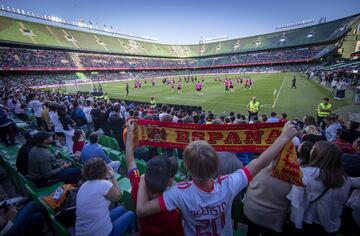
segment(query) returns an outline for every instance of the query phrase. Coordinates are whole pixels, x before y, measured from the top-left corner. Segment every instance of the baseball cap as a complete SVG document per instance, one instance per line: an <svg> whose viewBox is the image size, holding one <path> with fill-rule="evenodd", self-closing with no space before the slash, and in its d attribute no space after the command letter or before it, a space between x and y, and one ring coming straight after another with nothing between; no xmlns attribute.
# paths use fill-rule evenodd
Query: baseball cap
<svg viewBox="0 0 360 236"><path fill-rule="evenodd" d="M34 142L37 143L43 142L45 140L51 137L56 134L53 132L49 132L41 131L39 132L38 132L32 136Z"/></svg>

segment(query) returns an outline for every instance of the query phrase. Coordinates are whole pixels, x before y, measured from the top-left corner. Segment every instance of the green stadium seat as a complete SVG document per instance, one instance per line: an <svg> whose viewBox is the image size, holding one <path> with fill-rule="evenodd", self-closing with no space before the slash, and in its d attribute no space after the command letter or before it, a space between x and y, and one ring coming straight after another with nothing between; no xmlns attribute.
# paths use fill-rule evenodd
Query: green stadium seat
<svg viewBox="0 0 360 236"><path fill-rule="evenodd" d="M131 192L131 186L130 179L126 177L122 178L117 181L119 185L122 192L125 191Z"/></svg>
<svg viewBox="0 0 360 236"><path fill-rule="evenodd" d="M125 169L126 170L127 170L127 166L126 159L124 156L120 161L121 161L121 165L120 163L121 168Z"/></svg>
<svg viewBox="0 0 360 236"><path fill-rule="evenodd" d="M114 161L118 161L122 162L121 161L124 157L122 153L120 151L112 150L111 152L110 150L109 157L110 159Z"/></svg>
<svg viewBox="0 0 360 236"><path fill-rule="evenodd" d="M101 135L99 138L99 144L100 144L107 147L109 146L107 136L105 135Z"/></svg>
<svg viewBox="0 0 360 236"><path fill-rule="evenodd" d="M102 146L102 148L107 156L109 156L112 150L111 148L104 146Z"/></svg>
<svg viewBox="0 0 360 236"><path fill-rule="evenodd" d="M123 204L126 209L131 211L135 211L135 208L134 203L132 199L131 192L129 191L124 191L123 190L121 199L123 203Z"/></svg>
<svg viewBox="0 0 360 236"><path fill-rule="evenodd" d="M182 174L186 175L187 173L187 171L183 161L181 159L180 161L179 170Z"/></svg>
<svg viewBox="0 0 360 236"><path fill-rule="evenodd" d="M139 171L140 175L144 174L146 169L146 162L142 160L136 160L136 164Z"/></svg>
<svg viewBox="0 0 360 236"><path fill-rule="evenodd" d="M107 136L106 137L108 145L108 147L114 150L119 151L120 151L120 149L118 143L115 138Z"/></svg>
<svg viewBox="0 0 360 236"><path fill-rule="evenodd" d="M174 176L174 180L177 184L178 183L186 180L186 176L178 173Z"/></svg>

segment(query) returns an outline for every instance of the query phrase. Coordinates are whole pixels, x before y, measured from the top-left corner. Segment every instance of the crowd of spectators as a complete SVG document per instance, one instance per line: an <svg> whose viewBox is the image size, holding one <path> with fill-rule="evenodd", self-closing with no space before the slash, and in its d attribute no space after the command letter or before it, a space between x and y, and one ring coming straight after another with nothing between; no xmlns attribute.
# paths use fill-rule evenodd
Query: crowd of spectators
<svg viewBox="0 0 360 236"><path fill-rule="evenodd" d="M16 67L21 68L94 68L102 68L133 69L166 68L179 68L188 69L203 66L210 67L228 65L269 64L284 63L296 60L311 61L322 50L327 46L311 46L311 47L283 49L235 54L231 54L223 56L218 56L186 59L143 57L138 57L119 55L72 52L52 50L43 50L19 48L0 48L0 60L3 68L12 68Z"/></svg>
<svg viewBox="0 0 360 236"><path fill-rule="evenodd" d="M250 117L234 112L218 116L210 111L197 111L178 109L169 105L158 106L127 104L125 102L100 99L91 96L54 93L46 90L37 90L5 81L0 89L1 104L0 109L0 120L1 142L8 146L16 143L16 128L10 117L14 116L23 119L34 115L35 133L27 135L31 143L24 144L17 166L22 166L22 171L28 174L36 186L43 187L59 181L78 185L81 174L80 168L61 162L46 148L51 144L64 148L85 165L82 172L87 181L80 186L77 198L76 221L75 228L77 235L121 235L134 229L135 213L116 206L109 212L110 203L119 201L120 190L117 182L114 178L114 172L118 172L120 163L111 161L98 144L99 135L103 133L116 139L121 151L126 153L127 166L133 190L132 195L137 215L140 219L140 231L144 234L164 229L168 234L181 235L192 235L196 233L198 221L194 215L212 211L218 202L223 208L223 224L213 223L212 229L227 235L232 234L231 211L231 204L241 192L245 192L244 209L241 213L245 215L248 227L248 235L286 234L313 235L335 235L338 231L347 236L359 231L360 192L359 185L360 167L360 138L359 123L354 121L344 121L332 114L324 118L325 128L319 127L314 117L310 115L296 121L296 126L287 122L280 138L269 148L261 154L253 153L217 154L208 143L200 141L191 142L184 150L166 148L161 150L161 154L170 157L176 156L183 159L193 181L185 182L190 186L181 192L176 186L169 187L173 176L171 160L167 158L157 158L157 151L149 148L145 155L148 162L144 178L139 176L134 158L141 147L135 147L133 140L134 125L132 121L138 119L156 120L180 123L209 124L251 124L269 122L286 122L288 115L271 112L269 119L266 114ZM303 175L303 187L293 185L270 176L271 169L282 147L291 139L297 150ZM217 157L226 158L231 155L234 164L219 161ZM227 178L220 178L217 182L211 179L219 174L229 174ZM247 164L243 169L235 170L230 168ZM203 220L210 220L214 218L205 213ZM56 136L44 131L54 131ZM127 135L122 135L126 126ZM199 209L196 213L188 209ZM85 139L87 134L89 144Z"/></svg>
<svg viewBox="0 0 360 236"><path fill-rule="evenodd" d="M307 72L309 78L317 81L324 86L331 88L334 99L343 100L345 99L345 94L346 90L358 90L357 95L360 91L360 77L358 71L359 67L357 68L351 68L351 70L344 68L332 71L326 71L318 70L314 69Z"/></svg>
<svg viewBox="0 0 360 236"><path fill-rule="evenodd" d="M82 73L86 79L78 79L78 76L72 72L65 72L23 73L18 74L14 73L8 74L10 73L3 74L0 83L5 81L10 83L14 86L19 85L35 86L58 85L69 83L74 84L76 79L78 83L85 83L94 82L94 83L106 81L121 80L133 80L138 79L159 78L167 76L184 76L212 74L230 74L234 73L238 74L245 73L261 73L284 72L302 72L307 70L313 65L309 64L294 64L292 65L283 65L261 66L244 67L224 68L203 69L189 70L166 70L144 71L124 71L120 72L116 71L98 71L97 73L83 72Z"/></svg>

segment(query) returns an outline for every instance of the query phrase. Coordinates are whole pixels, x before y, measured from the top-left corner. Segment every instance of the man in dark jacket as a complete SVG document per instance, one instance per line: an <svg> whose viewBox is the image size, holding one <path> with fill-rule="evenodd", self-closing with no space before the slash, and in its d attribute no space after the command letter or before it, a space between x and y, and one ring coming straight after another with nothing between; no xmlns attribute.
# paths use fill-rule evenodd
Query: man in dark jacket
<svg viewBox="0 0 360 236"><path fill-rule="evenodd" d="M115 103L113 106L113 110L109 115L109 129L110 129L113 136L114 136L118 143L121 151L123 152L125 151L125 147L122 136L125 123L125 121L121 114L120 113L120 105L119 103Z"/></svg>
<svg viewBox="0 0 360 236"><path fill-rule="evenodd" d="M72 120L74 120L77 126L82 129L86 132L87 132L87 120L85 114L82 109L79 108L79 105L77 101L74 101L72 105L74 106L70 112L70 116Z"/></svg>
<svg viewBox="0 0 360 236"><path fill-rule="evenodd" d="M16 163L17 170L23 175L28 175L29 170L28 169L28 158L30 150L35 146L34 142L33 141L33 135L34 135L39 132L36 130L30 130L32 131L28 131L24 136L26 140L26 143L21 146L18 153Z"/></svg>
<svg viewBox="0 0 360 236"><path fill-rule="evenodd" d="M81 176L81 168L70 168L71 164L66 162L61 164L57 161L55 155L51 153L48 149L48 145L52 142L52 134L45 132L39 132L32 137L36 145L30 150L28 160L29 175L32 179L34 183L37 187L44 187L62 181L66 183L73 184L77 184Z"/></svg>
<svg viewBox="0 0 360 236"><path fill-rule="evenodd" d="M11 125L12 121L9 119L8 114L5 109L1 104L0 107L0 132L1 142L2 142L7 146L15 144L15 141L14 136L11 129Z"/></svg>

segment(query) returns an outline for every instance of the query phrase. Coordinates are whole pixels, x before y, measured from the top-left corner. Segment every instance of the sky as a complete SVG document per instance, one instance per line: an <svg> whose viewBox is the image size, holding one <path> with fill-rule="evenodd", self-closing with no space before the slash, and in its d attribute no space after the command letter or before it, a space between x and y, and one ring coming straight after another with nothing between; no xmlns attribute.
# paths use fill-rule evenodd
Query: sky
<svg viewBox="0 0 360 236"><path fill-rule="evenodd" d="M196 44L202 39L218 37L225 35L230 39L266 33L275 31L276 26L314 18L317 22L321 17L326 17L328 21L348 16L360 12L360 0L230 0L150 0L57 0L0 0L0 5L17 8L36 13L56 16L69 21L79 21L81 17L86 23L90 20L94 24L112 26L123 33L157 38L161 43L184 44Z"/></svg>

